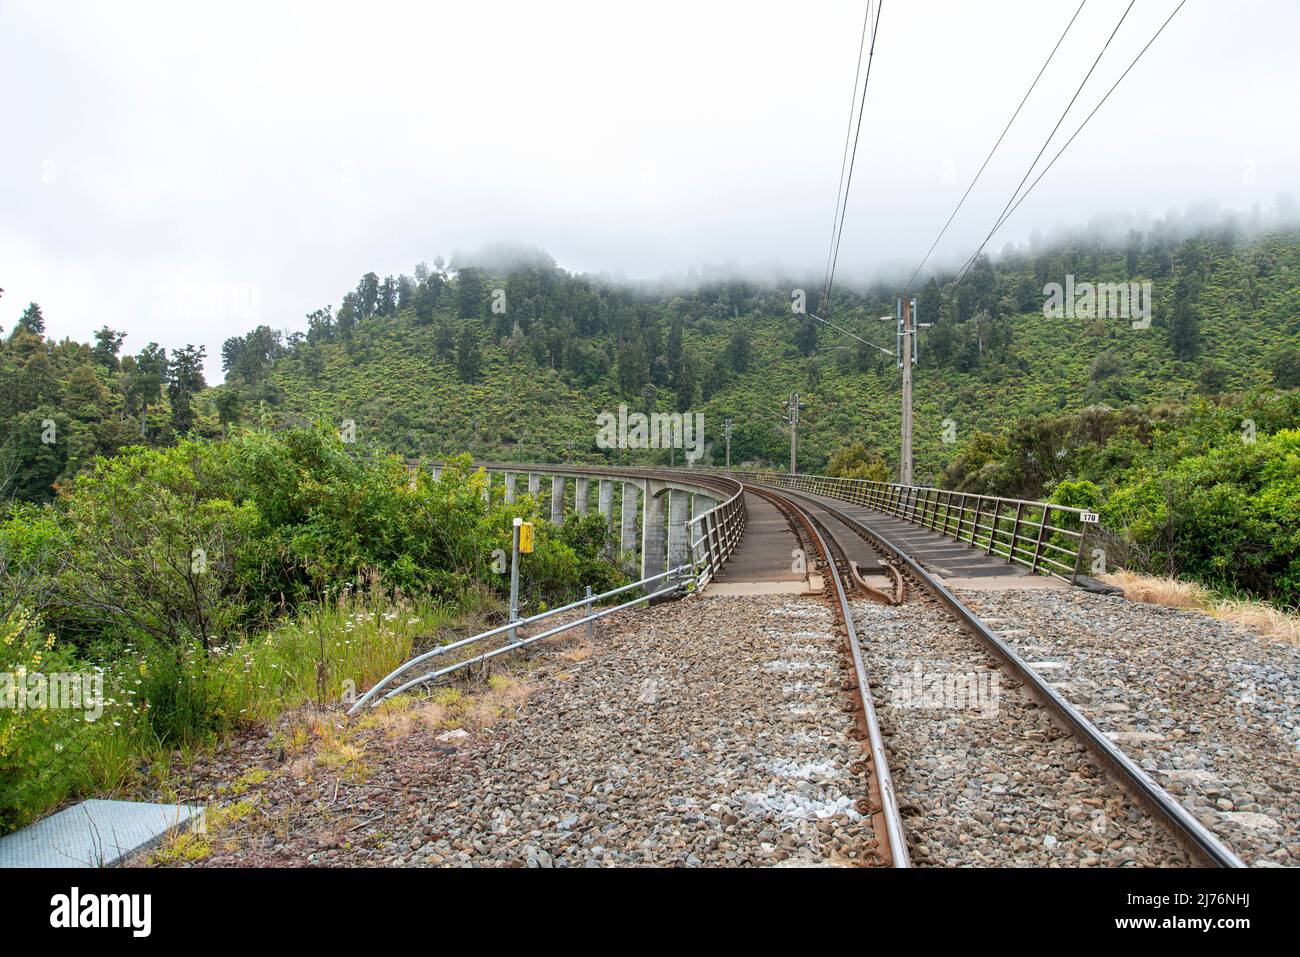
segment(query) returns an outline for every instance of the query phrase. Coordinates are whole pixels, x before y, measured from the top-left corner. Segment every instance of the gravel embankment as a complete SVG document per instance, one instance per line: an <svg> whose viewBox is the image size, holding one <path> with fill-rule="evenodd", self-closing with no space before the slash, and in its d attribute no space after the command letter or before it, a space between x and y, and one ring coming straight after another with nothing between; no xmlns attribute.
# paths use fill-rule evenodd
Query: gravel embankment
<svg viewBox="0 0 1300 957"><path fill-rule="evenodd" d="M934 601L915 600L897 608L856 601L854 613L867 662L914 862L918 866L1179 866L1187 860L1164 830L1143 814L1091 762L1082 746L1052 724L1044 709L1017 683L1005 678L975 639L961 631L953 618Z"/></svg>
<svg viewBox="0 0 1300 957"><path fill-rule="evenodd" d="M831 612L816 598L768 597L690 599L608 618L590 644L582 631L544 649L517 676L505 716L466 732L447 730L430 717L433 704L418 704L377 723L348 723L336 714L310 718L311 734L293 734L298 717L286 716L278 729L251 735L188 769L181 796L231 806L237 799L253 806L212 834L211 849L194 864L476 866L734 865L853 864L875 845L872 830L853 805L865 792L847 768L861 753L844 710Z"/></svg>
<svg viewBox="0 0 1300 957"><path fill-rule="evenodd" d="M713 865L852 862L871 838L870 826L852 809L858 786L847 770L858 746L847 737L850 719L838 709L836 647L830 612L818 601L779 598L710 598L660 606L647 613L623 616L597 639L593 655L540 682L510 732L481 751L449 785L461 804L452 810L431 801L422 818L420 839L391 847L392 858L407 864L519 862L534 866L597 866L602 864Z"/></svg>
<svg viewBox="0 0 1300 957"><path fill-rule="evenodd" d="M1297 719L1300 696L1300 648L1256 635L1249 630L1194 611L1172 609L1075 591L1017 591L1002 593L964 593L961 598L1107 734L1250 865L1300 865L1300 726Z"/></svg>

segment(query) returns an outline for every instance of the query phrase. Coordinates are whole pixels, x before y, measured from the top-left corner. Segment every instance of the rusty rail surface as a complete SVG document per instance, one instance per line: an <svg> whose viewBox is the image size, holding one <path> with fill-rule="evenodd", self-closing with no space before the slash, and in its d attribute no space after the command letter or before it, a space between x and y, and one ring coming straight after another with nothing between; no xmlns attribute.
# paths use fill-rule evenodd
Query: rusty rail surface
<svg viewBox="0 0 1300 957"><path fill-rule="evenodd" d="M855 692L849 706L856 719L856 730L863 742L863 759L852 766L853 773L866 776L868 797L857 802L857 810L872 821L878 847L888 853L875 852L881 862L895 868L907 868L911 866L906 837L889 767L883 736L875 710L871 689L846 589L832 553L829 533L825 534L818 520L801 504L770 489L747 485L747 490L768 500L801 525L822 556L827 578L833 587L835 612L844 631L845 642L852 673L852 684Z"/></svg>

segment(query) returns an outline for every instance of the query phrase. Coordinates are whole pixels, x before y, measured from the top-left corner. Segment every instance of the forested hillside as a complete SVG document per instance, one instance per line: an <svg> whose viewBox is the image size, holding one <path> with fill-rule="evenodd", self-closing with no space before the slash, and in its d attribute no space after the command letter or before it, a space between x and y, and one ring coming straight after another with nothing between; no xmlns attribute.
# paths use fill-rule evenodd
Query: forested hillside
<svg viewBox="0 0 1300 957"><path fill-rule="evenodd" d="M809 312L821 313L814 282L723 280L673 290L568 274L543 254L483 256L474 266L417 266L412 276L366 276L338 303L311 312L306 333L281 334L264 325L223 344L226 384L205 391L197 347L168 356L154 344L119 359L124 332L103 328L94 346L43 340L39 313L15 329L0 350L0 439L17 471L19 497L41 500L94 457L133 441L166 446L188 431L211 437L240 422L277 426L319 418L354 421L358 437L402 453L433 456L465 451L484 457L551 460L619 455L597 449L595 415L618 408L703 411L713 462L720 462L722 420L734 418L733 461L784 462L789 450L779 403L793 390L806 402L800 425L801 470L820 470L837 448L860 440L896 469L899 372L890 358L791 311L792 289L807 288ZM1247 240L1223 229L1180 241L1134 234L1122 248L1080 241L1032 254L1013 251L979 262L959 284L943 274L917 289L918 320L935 324L922 332L916 386L917 476L935 482L977 432L1001 432L1017 420L1103 404L1115 407L1300 384L1300 233L1273 234ZM1155 299L1151 328L1136 330L1126 318L1045 318L1043 286L1070 276L1093 282L1151 282ZM897 285L836 292L828 314L839 324L892 349L893 325L877 318L895 312ZM42 424L51 422L64 442L42 442Z"/></svg>
<svg viewBox="0 0 1300 957"><path fill-rule="evenodd" d="M123 355L124 332L102 327L93 346L45 339L40 307L33 303L0 347L0 445L8 493L20 500L49 501L95 460L131 444L170 448L183 437L218 438L250 425L275 430L325 421L365 447L415 456L550 460L681 461L681 452L598 449L596 415L617 409L703 412L710 463L722 464L722 422L733 418L732 461L785 465L790 447L780 403L793 391L801 393L800 470L890 478L897 474L900 373L892 359L791 308L802 288L810 311L892 349L897 284L838 291L827 308L810 281L725 279L657 286L566 273L542 252L499 249L449 266L439 260L396 278L369 273L337 303L310 312L306 331L283 334L265 325L228 339L221 348L226 383L211 389L203 383L201 346L166 354L156 343ZM1294 604L1300 585L1286 511L1299 505L1293 440L1300 373L1300 232L1249 236L1227 228L1176 238L1161 227L1117 245L1082 239L978 261L960 281L942 274L918 286L917 313L923 329L916 381L916 474L919 482L1023 497L1078 496L1107 508L1138 551L1133 561ZM1088 282L1151 284L1151 323L1074 311L1073 318L1045 315L1045 285ZM1200 483L1210 481L1233 491L1233 515L1215 491L1191 524L1245 524L1248 504L1265 495L1270 503L1247 534L1175 545L1175 519L1191 515ZM1243 453L1240 432L1247 418L1261 441ZM1173 476L1185 508L1174 508Z"/></svg>
<svg viewBox="0 0 1300 957"><path fill-rule="evenodd" d="M801 469L816 470L840 446L860 439L896 468L899 373L891 359L791 311L792 288L809 288L809 311L819 312L813 283L722 281L674 291L624 286L566 273L541 257L491 268L417 267L414 277L364 277L337 308L313 312L308 333L282 340L264 328L225 344L227 383L212 396L223 423L315 417L352 420L368 436L409 454L435 455L461 450L498 458L596 458L596 412L618 408L704 411L708 441L719 443L723 419L734 418L733 460L780 462L788 455L779 402L796 389L806 403L800 427ZM1104 403L1113 406L1300 383L1300 234L1271 235L1247 242L1223 231L1176 243L1134 236L1126 249L1074 243L1034 256L1012 252L991 263L982 259L960 284L935 278L917 292L919 320L936 324L923 333L916 385L917 475L934 481L977 430L1000 431L1016 419ZM1151 281L1155 297L1151 329L1136 329L1125 319L1050 319L1043 316L1043 286L1070 275L1096 282ZM829 312L836 322L892 349L893 325L877 318L894 312L897 288L882 286L837 294Z"/></svg>
<svg viewBox="0 0 1300 957"><path fill-rule="evenodd" d="M676 452L599 450L596 413L618 409L703 412L712 463L721 464L721 424L733 418L732 461L785 465L788 446L779 404L792 390L801 393L800 470L886 479L897 474L899 373L893 360L790 308L802 287L810 310L892 348L895 284L838 292L828 309L809 282L727 279L657 288L565 273L540 252L416 267L411 277L366 275L337 304L312 311L306 331L284 334L262 325L223 343L224 384L210 389L202 378L203 347L124 349L125 331L102 327L91 345L47 339L41 308L33 302L0 347L0 671L101 664L120 704L112 722L49 725L10 711L0 732L0 832L73 794L120 787L143 757L312 698L336 698L346 676L370 680L410 654L418 632L499 601L506 581L484 564L520 509L536 516L540 502L485 502L468 458L666 461ZM916 380L917 478L949 488L1056 500L1101 511L1110 564L1193 577L1225 595L1251 595L1294 609L1300 599L1300 233L1244 237L1225 230L1174 241L1158 232L1114 248L1086 241L978 261L966 277L935 276L917 291L922 346ZM531 608L568 598L583 584L608 585L622 573L603 558L608 531L594 514L556 529L542 521L524 601ZM1124 318L1047 318L1044 285L1075 282L1151 282L1154 306L1149 329ZM457 456L442 478L409 480L402 456ZM85 759L47 768L41 756L64 746Z"/></svg>

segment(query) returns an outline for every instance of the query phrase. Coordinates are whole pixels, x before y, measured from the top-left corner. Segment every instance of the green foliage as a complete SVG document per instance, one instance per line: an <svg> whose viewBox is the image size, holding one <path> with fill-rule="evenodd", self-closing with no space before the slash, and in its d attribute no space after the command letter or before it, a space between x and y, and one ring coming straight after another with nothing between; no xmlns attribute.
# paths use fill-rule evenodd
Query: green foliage
<svg viewBox="0 0 1300 957"><path fill-rule="evenodd" d="M1224 592L1243 591L1294 609L1300 603L1300 429L1291 428L1245 441L1241 434L1224 435L1205 450L1168 463L1158 461L1142 465L1110 494L1102 512L1107 523L1150 551L1155 571L1190 576Z"/></svg>
<svg viewBox="0 0 1300 957"><path fill-rule="evenodd" d="M1300 393L1259 390L1243 397L1118 410L1098 408L1019 422L1000 437L977 433L945 472L945 485L959 490L1047 500L1101 512L1104 524L1119 537L1126 561L1142 570L1194 578L1224 593L1246 592L1288 608L1300 602L1297 574L1300 564L1300 461L1295 448L1300 421Z"/></svg>
<svg viewBox="0 0 1300 957"><path fill-rule="evenodd" d="M231 713L221 679L223 649L248 643L296 618L310 617L364 587L379 600L433 602L453 606L507 594L509 578L492 570L493 549L509 550L513 517L537 520L537 502L531 495L508 505L499 493L484 501L485 476L465 455L448 463L436 481L429 470L411 471L404 460L344 443L331 428L320 426L279 431L247 430L221 441L186 439L169 448L130 447L114 458L99 460L52 505L15 504L0 525L0 571L22 567L38 580L42 615L63 649L113 662L138 656L145 666L137 693L150 703L146 730L156 739L173 743L222 729ZM601 515L568 521L560 530L539 522L537 552L525 561L523 579L527 601L537 606L572 600L586 583L601 591L624 579L605 557L611 534Z"/></svg>
<svg viewBox="0 0 1300 957"><path fill-rule="evenodd" d="M160 347L151 342L139 354L118 359L124 334L103 327L96 334L96 347L65 340L57 343L42 337L43 324L31 322L19 325L7 341L0 338L0 477L10 482L5 491L24 501L48 502L79 473L87 469L97 456L111 455L130 443L169 444L176 434L190 432L208 436L216 432L201 372L203 349L190 346L178 351L174 364Z"/></svg>
<svg viewBox="0 0 1300 957"><path fill-rule="evenodd" d="M1102 506L1103 499L1102 492L1094 483L1086 480L1064 480L1055 487L1047 500L1052 503L1074 508L1094 510Z"/></svg>
<svg viewBox="0 0 1300 957"><path fill-rule="evenodd" d="M831 455L826 466L825 475L881 482L890 482L888 470L881 456L869 450L859 441L843 447Z"/></svg>

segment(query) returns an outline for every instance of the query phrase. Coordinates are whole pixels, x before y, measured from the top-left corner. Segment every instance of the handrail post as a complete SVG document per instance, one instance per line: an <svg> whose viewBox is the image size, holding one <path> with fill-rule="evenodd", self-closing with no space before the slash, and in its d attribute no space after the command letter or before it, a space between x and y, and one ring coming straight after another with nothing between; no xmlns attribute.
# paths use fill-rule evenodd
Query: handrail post
<svg viewBox="0 0 1300 957"><path fill-rule="evenodd" d="M1074 570L1071 579L1071 584L1076 584L1080 573L1080 568L1085 550L1085 543L1088 530L1088 523L1080 521L1080 536L1078 541L1076 559L1074 566Z"/></svg>
<svg viewBox="0 0 1300 957"><path fill-rule="evenodd" d="M1009 561L1015 563L1016 547L1018 541L1023 511L1023 501L1018 501L1017 505L1014 523L1012 533Z"/></svg>
<svg viewBox="0 0 1300 957"><path fill-rule="evenodd" d="M1037 573L1040 565L1040 558L1043 544L1045 539L1048 522L1049 506L1045 503L1043 503L1040 526L1031 566L1031 570Z"/></svg>

